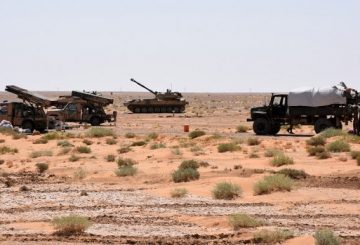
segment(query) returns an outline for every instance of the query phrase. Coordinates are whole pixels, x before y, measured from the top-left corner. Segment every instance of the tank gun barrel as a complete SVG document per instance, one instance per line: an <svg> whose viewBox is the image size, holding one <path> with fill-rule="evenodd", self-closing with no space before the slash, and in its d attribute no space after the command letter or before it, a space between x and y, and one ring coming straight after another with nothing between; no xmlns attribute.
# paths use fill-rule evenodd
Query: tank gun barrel
<svg viewBox="0 0 360 245"><path fill-rule="evenodd" d="M152 90L148 88L142 84L136 81L135 79L131 78L130 80L138 85L142 87L151 93L155 95L157 95L157 92L155 92Z"/></svg>

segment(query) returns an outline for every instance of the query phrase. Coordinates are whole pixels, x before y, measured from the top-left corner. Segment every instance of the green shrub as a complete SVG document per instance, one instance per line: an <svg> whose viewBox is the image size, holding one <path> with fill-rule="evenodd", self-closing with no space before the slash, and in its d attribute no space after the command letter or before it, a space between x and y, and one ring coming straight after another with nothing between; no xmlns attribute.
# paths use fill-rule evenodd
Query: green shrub
<svg viewBox="0 0 360 245"><path fill-rule="evenodd" d="M61 148L58 155L60 156L68 154L71 150L71 147L64 147L62 148Z"/></svg>
<svg viewBox="0 0 360 245"><path fill-rule="evenodd" d="M331 154L327 151L326 151L316 154L316 158L320 160L331 158Z"/></svg>
<svg viewBox="0 0 360 245"><path fill-rule="evenodd" d="M172 149L171 153L172 151L172 154L179 156L183 154L182 152L179 148L176 148Z"/></svg>
<svg viewBox="0 0 360 245"><path fill-rule="evenodd" d="M173 190L170 193L171 197L174 198L181 198L185 197L188 193L187 189L183 188L177 188Z"/></svg>
<svg viewBox="0 0 360 245"><path fill-rule="evenodd" d="M157 133L153 132L147 135L147 140L156 140L159 136Z"/></svg>
<svg viewBox="0 0 360 245"><path fill-rule="evenodd" d="M7 154L13 154L18 153L18 149L9 147L7 146L1 146L0 149L0 155Z"/></svg>
<svg viewBox="0 0 360 245"><path fill-rule="evenodd" d="M127 153L131 151L131 148L128 146L124 147L121 147L121 148L117 150L119 154L123 154Z"/></svg>
<svg viewBox="0 0 360 245"><path fill-rule="evenodd" d="M307 148L307 150L309 154L309 156L316 156L317 154L325 152L327 150L322 146L314 146L316 147L311 147Z"/></svg>
<svg viewBox="0 0 360 245"><path fill-rule="evenodd" d="M91 153L91 148L90 148L86 146L79 146L75 148L77 149L76 150L78 153L87 154Z"/></svg>
<svg viewBox="0 0 360 245"><path fill-rule="evenodd" d="M248 131L249 131L249 127L245 125L238 125L236 129L238 133L244 133Z"/></svg>
<svg viewBox="0 0 360 245"><path fill-rule="evenodd" d="M192 139L193 139L206 135L206 132L205 132L201 130L196 130L189 133L189 138Z"/></svg>
<svg viewBox="0 0 360 245"><path fill-rule="evenodd" d="M233 199L242 195L242 190L240 186L236 184L234 184L230 182L219 182L221 183L217 183L212 191L212 194L215 199L222 199L229 200Z"/></svg>
<svg viewBox="0 0 360 245"><path fill-rule="evenodd" d="M326 129L325 130L321 132L320 136L321 136L325 138L330 138L338 136L344 136L348 134L346 132L341 130L342 129L328 128Z"/></svg>
<svg viewBox="0 0 360 245"><path fill-rule="evenodd" d="M106 144L110 145L114 145L118 143L117 142L114 138L107 138L106 140Z"/></svg>
<svg viewBox="0 0 360 245"><path fill-rule="evenodd" d="M259 158L259 155L257 153L253 152L249 155L249 158Z"/></svg>
<svg viewBox="0 0 360 245"><path fill-rule="evenodd" d="M40 138L36 139L33 143L34 144L47 144L48 142L49 141L45 138Z"/></svg>
<svg viewBox="0 0 360 245"><path fill-rule="evenodd" d="M278 173L276 174L282 174L292 179L304 179L308 176L305 171L301 170L286 168L276 172Z"/></svg>
<svg viewBox="0 0 360 245"><path fill-rule="evenodd" d="M51 156L53 155L52 151L46 150L42 151L35 151L30 154L31 159L32 158L36 158L46 156Z"/></svg>
<svg viewBox="0 0 360 245"><path fill-rule="evenodd" d="M137 162L132 159L127 158L123 158L119 157L117 161L117 164L119 168L125 166L132 166L138 164Z"/></svg>
<svg viewBox="0 0 360 245"><path fill-rule="evenodd" d="M152 150L154 150L162 148L166 148L166 145L163 143L155 143L151 145L150 148Z"/></svg>
<svg viewBox="0 0 360 245"><path fill-rule="evenodd" d="M99 138L109 136L116 136L113 130L108 128L96 127L92 127L87 131L85 135L89 137Z"/></svg>
<svg viewBox="0 0 360 245"><path fill-rule="evenodd" d="M88 139L84 139L83 142L85 145L89 145L88 146L93 144L93 141L92 141Z"/></svg>
<svg viewBox="0 0 360 245"><path fill-rule="evenodd" d="M313 137L306 141L306 144L310 146L324 146L326 143L326 139L324 137L320 136L315 136L317 137Z"/></svg>
<svg viewBox="0 0 360 245"><path fill-rule="evenodd" d="M127 166L122 166L117 169L115 173L118 177L133 176L137 173L137 168L132 165L125 165Z"/></svg>
<svg viewBox="0 0 360 245"><path fill-rule="evenodd" d="M241 147L233 143L225 143L218 145L218 152L221 153L228 152L232 152L237 151L241 149Z"/></svg>
<svg viewBox="0 0 360 245"><path fill-rule="evenodd" d="M79 156L75 155L71 155L69 159L70 162L75 162L79 160L81 158Z"/></svg>
<svg viewBox="0 0 360 245"><path fill-rule="evenodd" d="M172 180L176 183L183 182L187 182L199 179L200 177L200 175L197 169L189 168L182 169L180 168L178 169L172 173Z"/></svg>
<svg viewBox="0 0 360 245"><path fill-rule="evenodd" d="M74 235L83 233L84 231L90 227L91 223L86 217L74 215L72 215L65 217L61 217L55 218L52 220L52 224L53 224L56 230L56 234L61 235L66 235L66 236L70 235Z"/></svg>
<svg viewBox="0 0 360 245"><path fill-rule="evenodd" d="M289 165L294 164L294 162L292 158L284 154L278 154L274 156L271 162L271 166L272 165L277 167L285 165Z"/></svg>
<svg viewBox="0 0 360 245"><path fill-rule="evenodd" d="M333 152L349 152L350 150L350 145L346 142L343 140L336 140L336 141L329 143L326 147L328 151Z"/></svg>
<svg viewBox="0 0 360 245"><path fill-rule="evenodd" d="M316 232L314 236L316 245L336 245L340 244L338 237L329 229L325 228L317 231Z"/></svg>
<svg viewBox="0 0 360 245"><path fill-rule="evenodd" d="M47 169L48 171L49 165L45 163L37 163L36 165L37 169L40 174L45 172Z"/></svg>
<svg viewBox="0 0 360 245"><path fill-rule="evenodd" d="M252 137L247 139L247 143L249 146L253 146L258 145L262 142L257 138Z"/></svg>
<svg viewBox="0 0 360 245"><path fill-rule="evenodd" d="M75 135L71 133L54 132L49 132L51 133L48 133L42 136L41 138L51 141L49 140L60 140L64 139L73 138L75 137Z"/></svg>
<svg viewBox="0 0 360 245"><path fill-rule="evenodd" d="M282 174L274 174L276 175L266 176L261 180L255 183L253 190L255 195L269 194L269 193L277 191L289 191L291 190L294 183L291 178L288 177Z"/></svg>
<svg viewBox="0 0 360 245"><path fill-rule="evenodd" d="M73 147L73 146L69 141L65 140L60 140L62 141L58 141L57 144L58 146L63 147Z"/></svg>
<svg viewBox="0 0 360 245"><path fill-rule="evenodd" d="M83 180L86 176L87 175L86 171L82 168L78 168L74 173L74 178L78 180Z"/></svg>
<svg viewBox="0 0 360 245"><path fill-rule="evenodd" d="M111 154L107 155L105 159L106 159L107 162L115 162L115 157L116 159L115 155Z"/></svg>
<svg viewBox="0 0 360 245"><path fill-rule="evenodd" d="M136 135L133 133L131 132L129 132L125 134L125 137L128 138L135 138Z"/></svg>
<svg viewBox="0 0 360 245"><path fill-rule="evenodd" d="M238 214L232 214L230 215L228 220L229 224L233 227L234 230L238 230L240 228L248 228L261 226L265 224L264 221L258 220L246 214L240 213L236 213Z"/></svg>
<svg viewBox="0 0 360 245"><path fill-rule="evenodd" d="M137 141L135 142L134 142L130 145L133 146L143 146L147 144L145 141Z"/></svg>
<svg viewBox="0 0 360 245"><path fill-rule="evenodd" d="M198 162L194 160L186 160L184 161L180 164L179 169L184 169L189 168L198 169L200 167Z"/></svg>
<svg viewBox="0 0 360 245"><path fill-rule="evenodd" d="M287 230L277 230L273 231L264 229L254 233L253 238L253 240L255 243L272 244L280 243L284 241L294 237L293 233L291 231Z"/></svg>
<svg viewBox="0 0 360 245"><path fill-rule="evenodd" d="M273 157L280 154L284 154L280 149L272 148L271 149L267 149L265 152L264 156L267 157Z"/></svg>
<svg viewBox="0 0 360 245"><path fill-rule="evenodd" d="M349 154L351 154L352 159L357 159L360 155L360 151L353 151Z"/></svg>

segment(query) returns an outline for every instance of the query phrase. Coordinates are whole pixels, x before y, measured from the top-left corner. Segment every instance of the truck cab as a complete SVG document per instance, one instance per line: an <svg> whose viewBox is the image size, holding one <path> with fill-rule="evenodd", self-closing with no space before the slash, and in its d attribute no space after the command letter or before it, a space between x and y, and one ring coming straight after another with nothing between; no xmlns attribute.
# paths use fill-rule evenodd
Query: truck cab
<svg viewBox="0 0 360 245"><path fill-rule="evenodd" d="M270 134L275 135L280 131L281 126L284 122L288 112L288 94L272 94L271 100L268 105L265 105L261 107L255 107L251 109L251 118L246 121L254 121L253 128L254 132L259 135L266 135Z"/></svg>

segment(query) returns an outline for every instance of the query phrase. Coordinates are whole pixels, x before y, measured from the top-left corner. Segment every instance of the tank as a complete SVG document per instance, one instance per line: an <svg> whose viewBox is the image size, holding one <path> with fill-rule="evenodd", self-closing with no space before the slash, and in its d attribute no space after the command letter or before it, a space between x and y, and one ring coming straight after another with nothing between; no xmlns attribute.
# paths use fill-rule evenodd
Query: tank
<svg viewBox="0 0 360 245"><path fill-rule="evenodd" d="M183 97L181 93L177 92L173 92L169 89L164 93L157 92L152 90L140 83L133 79L130 79L131 81L150 92L155 96L153 99L138 99L127 101L124 104L131 112L136 113L183 113L188 103Z"/></svg>

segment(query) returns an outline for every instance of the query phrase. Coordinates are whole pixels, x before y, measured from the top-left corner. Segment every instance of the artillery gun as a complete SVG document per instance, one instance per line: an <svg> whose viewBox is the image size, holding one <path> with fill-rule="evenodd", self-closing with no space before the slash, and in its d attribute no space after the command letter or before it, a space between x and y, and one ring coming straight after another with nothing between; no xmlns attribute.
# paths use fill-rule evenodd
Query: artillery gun
<svg viewBox="0 0 360 245"><path fill-rule="evenodd" d="M131 112L136 113L181 113L185 111L185 108L188 103L183 97L180 92L173 92L169 89L164 93L154 91L133 79L131 81L153 94L156 97L152 99L136 99L124 102L124 104Z"/></svg>

